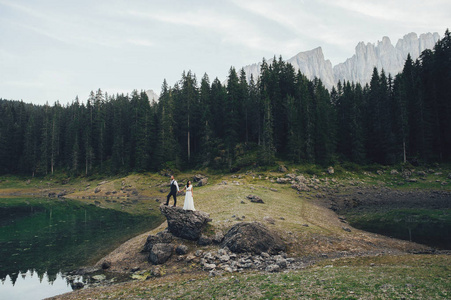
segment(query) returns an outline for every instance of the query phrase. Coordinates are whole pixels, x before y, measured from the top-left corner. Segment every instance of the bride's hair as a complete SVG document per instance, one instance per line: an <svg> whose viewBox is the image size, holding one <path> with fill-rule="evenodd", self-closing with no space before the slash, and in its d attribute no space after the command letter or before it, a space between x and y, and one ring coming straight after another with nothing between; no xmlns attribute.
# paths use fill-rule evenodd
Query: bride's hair
<svg viewBox="0 0 451 300"><path fill-rule="evenodd" d="M189 187L190 185L190 181L188 179L186 186Z"/></svg>

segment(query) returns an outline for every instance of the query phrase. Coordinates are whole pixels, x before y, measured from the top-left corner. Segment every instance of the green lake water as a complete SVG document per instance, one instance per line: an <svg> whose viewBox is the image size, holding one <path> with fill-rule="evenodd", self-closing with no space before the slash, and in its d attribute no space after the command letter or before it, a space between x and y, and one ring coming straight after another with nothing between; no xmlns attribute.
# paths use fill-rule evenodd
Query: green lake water
<svg viewBox="0 0 451 300"><path fill-rule="evenodd" d="M382 208L376 209L374 208L356 212L352 211L347 213L347 219L352 226L363 230L380 234L400 239L411 241L423 244L439 249L451 250L451 209L386 209Z"/></svg>
<svg viewBox="0 0 451 300"><path fill-rule="evenodd" d="M61 293L62 286L67 286L63 292L71 291L70 285L62 278L64 273L94 263L103 256L128 239L138 234L152 229L161 223L161 218L150 215L134 215L114 210L100 208L94 205L88 205L81 202L64 199L9 198L0 200L0 299L33 299L33 294L23 294L29 292L29 288L38 279L40 290L49 290L47 297Z"/></svg>

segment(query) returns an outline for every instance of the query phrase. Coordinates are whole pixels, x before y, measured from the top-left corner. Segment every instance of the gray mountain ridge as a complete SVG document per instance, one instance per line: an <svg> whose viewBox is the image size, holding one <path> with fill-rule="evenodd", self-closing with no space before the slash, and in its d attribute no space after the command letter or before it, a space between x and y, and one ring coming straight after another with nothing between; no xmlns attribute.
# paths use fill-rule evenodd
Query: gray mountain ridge
<svg viewBox="0 0 451 300"><path fill-rule="evenodd" d="M441 36L437 33L429 33L421 34L418 38L417 34L412 32L399 39L395 46L391 42L389 38L385 36L375 44L360 42L355 48L355 54L344 62L333 66L330 60L325 60L321 47L311 50L299 53L286 61L292 65L297 73L298 69L309 79L319 78L329 90L339 82L348 81L364 85L370 82L374 67L380 71L383 69L386 75L391 74L393 77L402 71L406 59L409 53L412 59L416 60L424 50L433 48ZM261 72L261 62L243 67L249 81L252 73L255 81ZM269 65L273 59L267 60Z"/></svg>

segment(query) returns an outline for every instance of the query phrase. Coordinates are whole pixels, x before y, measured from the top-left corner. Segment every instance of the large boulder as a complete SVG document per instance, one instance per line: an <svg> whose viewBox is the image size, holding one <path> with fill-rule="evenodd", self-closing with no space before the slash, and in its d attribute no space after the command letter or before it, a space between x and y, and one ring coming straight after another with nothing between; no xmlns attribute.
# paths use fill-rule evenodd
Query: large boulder
<svg viewBox="0 0 451 300"><path fill-rule="evenodd" d="M190 240L198 240L201 235L202 230L208 222L212 221L208 213L200 211L195 211L185 210L180 207L170 207L172 206L161 205L160 210L167 220L169 233L170 231L174 236Z"/></svg>
<svg viewBox="0 0 451 300"><path fill-rule="evenodd" d="M159 264L163 264L172 256L174 245L170 244L162 243L158 243L153 246L149 256L149 261L155 265Z"/></svg>
<svg viewBox="0 0 451 300"><path fill-rule="evenodd" d="M155 244L162 243L171 243L173 239L173 238L172 234L166 231L161 231L163 232L160 232L155 235L149 235L146 240L146 242L142 251L143 252L150 252Z"/></svg>
<svg viewBox="0 0 451 300"><path fill-rule="evenodd" d="M258 222L241 222L233 226L226 234L222 243L222 247L228 247L233 252L237 253L250 252L256 254L260 254L264 252L272 254L276 254L281 251L285 251L286 247L284 243L278 235L265 227L265 226Z"/></svg>

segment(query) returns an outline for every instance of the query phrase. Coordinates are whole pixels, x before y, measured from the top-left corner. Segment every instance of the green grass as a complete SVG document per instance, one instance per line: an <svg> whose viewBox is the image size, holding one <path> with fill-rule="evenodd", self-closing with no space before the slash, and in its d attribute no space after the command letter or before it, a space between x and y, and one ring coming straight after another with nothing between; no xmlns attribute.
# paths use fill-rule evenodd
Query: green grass
<svg viewBox="0 0 451 300"><path fill-rule="evenodd" d="M98 296L99 300L112 298L123 299L127 298L142 299L153 297L161 299L288 299L449 299L451 291L451 256L406 255L404 256L387 256L327 261L308 269L283 273L245 273L231 274L215 277L203 277L195 280L191 279L160 284L156 284L152 281L147 281L122 287L120 291L113 290Z"/></svg>

